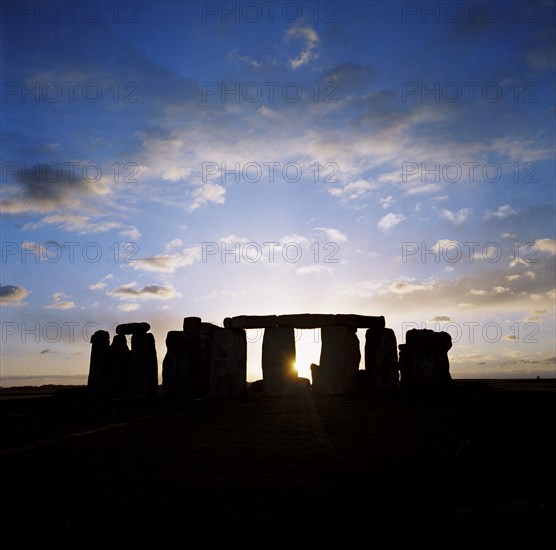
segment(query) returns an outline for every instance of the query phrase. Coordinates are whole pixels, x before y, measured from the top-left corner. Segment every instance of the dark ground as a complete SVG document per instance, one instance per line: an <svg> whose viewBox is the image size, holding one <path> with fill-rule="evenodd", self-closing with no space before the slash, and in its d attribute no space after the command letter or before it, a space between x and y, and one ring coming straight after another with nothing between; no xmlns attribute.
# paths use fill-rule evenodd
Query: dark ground
<svg viewBox="0 0 556 550"><path fill-rule="evenodd" d="M107 541L139 539L148 534L176 537L180 546L195 541L204 544L239 542L243 545L266 546L331 543L343 547L396 547L412 543L454 547L479 547L511 543L514 548L546 548L556 541L556 380L486 381L454 381L452 388L442 393L332 396L303 395L270 399L255 391L240 399L172 402L160 396L154 400L87 401L82 388L71 388L41 396L10 398L7 389L0 392L1 434L0 462L3 533L22 533L22 540L39 532L59 540L81 541L98 537Z"/></svg>

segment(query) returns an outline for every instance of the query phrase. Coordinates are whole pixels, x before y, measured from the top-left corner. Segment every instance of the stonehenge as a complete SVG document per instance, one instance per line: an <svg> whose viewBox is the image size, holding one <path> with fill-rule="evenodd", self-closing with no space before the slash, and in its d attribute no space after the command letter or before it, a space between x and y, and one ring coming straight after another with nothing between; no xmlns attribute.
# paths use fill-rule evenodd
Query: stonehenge
<svg viewBox="0 0 556 550"><path fill-rule="evenodd" d="M87 386L90 395L94 397L109 397L112 377L112 367L110 359L110 336L108 332L103 330L98 330L91 336L91 349L88 380Z"/></svg>
<svg viewBox="0 0 556 550"><path fill-rule="evenodd" d="M156 396L158 389L158 365L154 335L148 332L151 326L147 323L132 323L117 326L112 343L110 343L110 334L103 330L98 330L91 336L91 351L89 373L87 386L89 393L92 397L108 398L139 397L151 398ZM131 350L127 344L126 335L131 334Z"/></svg>
<svg viewBox="0 0 556 550"><path fill-rule="evenodd" d="M365 369L362 378L362 384L365 389L373 391L394 390L398 388L399 381L398 360L398 351L396 337L394 331L388 327L376 330L367 330L365 336L365 346L364 350L365 360Z"/></svg>
<svg viewBox="0 0 556 550"><path fill-rule="evenodd" d="M162 392L165 397L183 399L222 398L241 397L247 393L247 329L264 329L261 364L263 377L258 386L266 396L288 396L309 390L316 394L333 395L416 388L444 387L451 382L447 352L452 346L450 334L424 329L407 331L405 343L398 346L394 330L385 327L385 317L350 314L307 314L285 315L245 315L224 318L223 327L204 321L199 317L184 317L182 330L170 330L165 338L166 352L162 361ZM159 394L159 371L155 340L147 322L118 324L111 344L109 332L97 330L91 338L91 350L87 385L90 396L100 398L153 398ZM321 350L319 364L310 364L312 382L298 376L295 366L296 355L295 328L300 329L321 329ZM364 368L359 368L362 357L357 329L365 329ZM131 348L126 336L131 336Z"/></svg>
<svg viewBox="0 0 556 550"><path fill-rule="evenodd" d="M318 393L330 395L352 393L356 390L357 374L361 357L360 346L355 327L337 326L324 326L321 330L322 345L319 366L314 365L312 371L314 391Z"/></svg>
<svg viewBox="0 0 556 550"><path fill-rule="evenodd" d="M294 369L296 355L295 346L295 339L294 328L273 326L265 329L263 338L262 353L263 392L269 396L291 395L295 393L295 386L297 378L297 373Z"/></svg>
<svg viewBox="0 0 556 550"><path fill-rule="evenodd" d="M208 397L218 398L242 396L247 390L247 342L245 331L236 329L225 329L212 324L203 322L197 317L186 317L183 324L184 331L169 331L166 341L167 349L162 368L163 392L165 396L174 397L199 398Z"/></svg>
<svg viewBox="0 0 556 550"><path fill-rule="evenodd" d="M452 379L449 370L449 363L447 352L452 346L451 335L445 331L437 332L427 329L411 329L406 332L406 344L399 344L399 367L401 378L399 386L403 389L433 388L449 385Z"/></svg>
<svg viewBox="0 0 556 550"><path fill-rule="evenodd" d="M381 316L376 317L351 314L338 314L334 315L328 314L294 314L290 315L248 316L238 316L224 319L224 328L241 328L246 329L280 327L287 327L303 329L313 329L328 326L342 326L360 328L384 328L385 324L385 318Z"/></svg>

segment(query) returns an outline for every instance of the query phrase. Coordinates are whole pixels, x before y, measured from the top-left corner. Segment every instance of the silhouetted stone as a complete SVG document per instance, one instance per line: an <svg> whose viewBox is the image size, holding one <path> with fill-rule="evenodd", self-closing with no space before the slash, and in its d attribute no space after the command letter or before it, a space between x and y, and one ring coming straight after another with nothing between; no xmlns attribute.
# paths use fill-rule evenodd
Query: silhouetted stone
<svg viewBox="0 0 556 550"><path fill-rule="evenodd" d="M134 333L131 339L131 365L130 387L132 397L147 397L151 398L156 396L158 391L158 365L155 342L153 334L149 333Z"/></svg>
<svg viewBox="0 0 556 550"><path fill-rule="evenodd" d="M201 327L202 321L200 317L185 317L183 321L183 329L186 330L199 330Z"/></svg>
<svg viewBox="0 0 556 550"><path fill-rule="evenodd" d="M146 334L150 329L150 324L145 322L141 322L137 323L131 323L121 324L116 327L116 334L121 335Z"/></svg>
<svg viewBox="0 0 556 550"><path fill-rule="evenodd" d="M238 316L224 319L224 326L227 328L240 328L247 329L260 328L287 327L305 329L310 329L319 328L327 326L342 326L360 328L373 328L377 329L385 327L385 320L383 316L367 316L352 314L314 314L307 313L303 314L256 316Z"/></svg>
<svg viewBox="0 0 556 550"><path fill-rule="evenodd" d="M162 362L162 389L165 396L191 398L204 396L207 392L206 385L203 381L203 355L199 331L191 330L170 330L166 336L166 354Z"/></svg>
<svg viewBox="0 0 556 550"><path fill-rule="evenodd" d="M114 337L110 346L110 353L114 379L113 388L113 397L125 397L129 396L130 390L131 356L131 352L128 346L126 336L122 334L116 334Z"/></svg>
<svg viewBox="0 0 556 550"><path fill-rule="evenodd" d="M202 322L200 328L197 333L199 333L201 349L201 365L198 374L198 385L199 389L203 395L210 395L210 377L213 352L213 345L215 332L223 328L211 323Z"/></svg>
<svg viewBox="0 0 556 550"><path fill-rule="evenodd" d="M213 332L210 371L210 395L215 398L228 397L238 397L246 394L247 384L246 379L247 357L247 343L245 331L241 329L233 329L219 328Z"/></svg>
<svg viewBox="0 0 556 550"><path fill-rule="evenodd" d="M354 327L348 327L325 326L321 330L321 339L322 343L319 368L312 366L313 384L313 392L332 395L351 393L355 391L361 355L359 341Z"/></svg>
<svg viewBox="0 0 556 550"><path fill-rule="evenodd" d="M251 392L263 392L264 388L264 381L261 379L251 382L248 386L248 391Z"/></svg>
<svg viewBox="0 0 556 550"><path fill-rule="evenodd" d="M187 366L185 359L185 340L183 331L168 331L166 339L166 346L167 350L162 362L162 378L163 394L168 397L183 397L192 389L191 377L191 373Z"/></svg>
<svg viewBox="0 0 556 550"><path fill-rule="evenodd" d="M272 396L292 395L296 392L295 383L297 377L297 373L294 368L296 354L294 329L286 327L272 327L265 329L262 346L262 366L264 386L264 394Z"/></svg>
<svg viewBox="0 0 556 550"><path fill-rule="evenodd" d="M365 389L376 390L390 390L397 389L399 380L398 365L398 350L396 338L394 331L389 328L378 329L370 329L366 331L365 342L365 367L366 375L364 375L365 385Z"/></svg>
<svg viewBox="0 0 556 550"><path fill-rule="evenodd" d="M244 316L228 317L224 319L224 328L240 328L245 329L260 328L273 327L277 326L277 315L269 315L267 316Z"/></svg>
<svg viewBox="0 0 556 550"><path fill-rule="evenodd" d="M372 328L377 329L385 327L385 320L383 316L367 316L352 314L293 314L289 315L280 315L277 319L277 326L281 326L292 327L302 329L313 329L331 326L338 326L358 328Z"/></svg>
<svg viewBox="0 0 556 550"><path fill-rule="evenodd" d="M112 375L112 368L110 354L110 336L108 332L103 330L97 330L91 337L90 341L92 345L91 349L89 370L87 386L91 396L96 397L110 397L111 393Z"/></svg>
<svg viewBox="0 0 556 550"><path fill-rule="evenodd" d="M444 332L435 332L429 329L412 329L406 332L406 344L399 344L399 368L401 376L400 384L403 389L443 386L451 383L451 378L447 353L452 346L450 333Z"/></svg>

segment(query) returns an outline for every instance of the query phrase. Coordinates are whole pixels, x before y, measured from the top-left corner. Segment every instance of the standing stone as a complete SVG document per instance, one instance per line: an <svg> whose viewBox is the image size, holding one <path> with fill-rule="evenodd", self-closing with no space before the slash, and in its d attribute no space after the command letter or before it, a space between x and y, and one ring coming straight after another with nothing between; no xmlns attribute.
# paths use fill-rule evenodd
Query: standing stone
<svg viewBox="0 0 556 550"><path fill-rule="evenodd" d="M399 345L399 366L401 377L400 385L402 389L426 388L450 385L451 378L447 353L452 346L451 335L446 332L435 332L429 329L412 329L406 332L406 343Z"/></svg>
<svg viewBox="0 0 556 550"><path fill-rule="evenodd" d="M152 333L136 333L132 335L131 342L131 393L133 397L147 397L151 398L156 396L158 391L158 364L154 337Z"/></svg>
<svg viewBox="0 0 556 550"><path fill-rule="evenodd" d="M97 330L92 336L90 340L92 345L91 349L90 362L87 387L91 396L96 397L110 397L111 393L112 376L112 372L110 356L110 336L108 332L103 330Z"/></svg>
<svg viewBox="0 0 556 550"><path fill-rule="evenodd" d="M318 367L313 369L313 389L315 393L328 394L344 394L354 392L356 388L357 378L361 356L359 340L356 333L356 327L325 326L321 330L321 338L322 344L321 348L320 363Z"/></svg>
<svg viewBox="0 0 556 550"><path fill-rule="evenodd" d="M184 394L189 384L187 374L184 363L185 345L184 335L183 331L168 331L166 339L166 346L167 350L162 362L162 380L163 392L165 396L174 397L179 397Z"/></svg>
<svg viewBox="0 0 556 550"><path fill-rule="evenodd" d="M378 330L370 329L366 331L365 342L365 389L376 390L392 390L397 389L399 380L398 365L398 350L396 337L394 331L389 328L384 328Z"/></svg>
<svg viewBox="0 0 556 550"><path fill-rule="evenodd" d="M184 330L182 331L169 331L166 340L167 351L163 361L162 377L163 381L163 392L165 396L175 397L192 398L206 396L208 384L205 380L201 341L199 330Z"/></svg>
<svg viewBox="0 0 556 550"><path fill-rule="evenodd" d="M233 329L219 328L213 333L210 372L210 395L215 398L226 397L238 397L246 394L247 386L246 372L247 368L247 343L246 334L243 329Z"/></svg>
<svg viewBox="0 0 556 550"><path fill-rule="evenodd" d="M295 349L295 341L294 328L286 327L270 327L265 329L263 338L262 349L262 365L264 394L271 396L293 395L296 391L297 373L294 367L296 354Z"/></svg>
<svg viewBox="0 0 556 550"><path fill-rule="evenodd" d="M122 334L116 334L113 338L110 348L110 354L112 367L114 375L114 380L113 393L114 397L125 397L129 396L130 388L131 356L131 352L128 346L126 336Z"/></svg>

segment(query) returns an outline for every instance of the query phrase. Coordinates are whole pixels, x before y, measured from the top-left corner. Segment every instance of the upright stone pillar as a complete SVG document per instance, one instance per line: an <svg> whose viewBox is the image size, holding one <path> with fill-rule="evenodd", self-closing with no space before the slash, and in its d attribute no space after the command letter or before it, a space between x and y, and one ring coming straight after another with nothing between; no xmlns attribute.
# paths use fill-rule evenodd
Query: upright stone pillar
<svg viewBox="0 0 556 550"><path fill-rule="evenodd" d="M246 371L247 367L247 343L246 334L243 329L219 328L213 332L210 368L210 395L215 398L230 397L239 397L245 394L247 389Z"/></svg>
<svg viewBox="0 0 556 550"><path fill-rule="evenodd" d="M321 353L319 366L312 367L313 383L313 392L324 394L343 394L355 392L361 355L359 341L354 327L326 326L321 328Z"/></svg>
<svg viewBox="0 0 556 550"><path fill-rule="evenodd" d="M376 390L394 390L398 388L399 377L398 368L398 350L396 337L394 331L388 327L381 329L367 329L365 339L365 372L364 381L365 389Z"/></svg>
<svg viewBox="0 0 556 550"><path fill-rule="evenodd" d="M87 387L91 396L96 397L110 397L112 386L112 368L110 354L110 336L108 332L103 330L98 330L92 336L90 340L92 345L91 349L89 373Z"/></svg>
<svg viewBox="0 0 556 550"><path fill-rule="evenodd" d="M167 350L162 362L162 382L164 395L168 397L181 397L186 394L187 388L191 388L191 377L186 367L185 358L185 340L183 331L168 331L166 339L166 346Z"/></svg>
<svg viewBox="0 0 556 550"><path fill-rule="evenodd" d="M130 390L131 356L131 352L128 346L125 334L116 334L113 338L110 348L111 363L114 375L114 389L113 393L114 397L128 397Z"/></svg>
<svg viewBox="0 0 556 550"><path fill-rule="evenodd" d="M158 364L154 337L152 333L133 333L131 340L131 392L133 397L147 397L151 398L156 396L158 391Z"/></svg>
<svg viewBox="0 0 556 550"><path fill-rule="evenodd" d="M263 390L266 395L273 396L293 395L296 391L297 373L294 366L296 354L295 349L295 341L294 328L286 327L270 327L265 329L263 338L262 353Z"/></svg>
<svg viewBox="0 0 556 550"><path fill-rule="evenodd" d="M406 343L398 346L400 351L399 358L399 365L401 376L400 384L402 389L427 388L449 385L452 379L449 370L449 362L447 353L452 346L451 335L446 332L435 332L429 329L412 329L406 332Z"/></svg>

